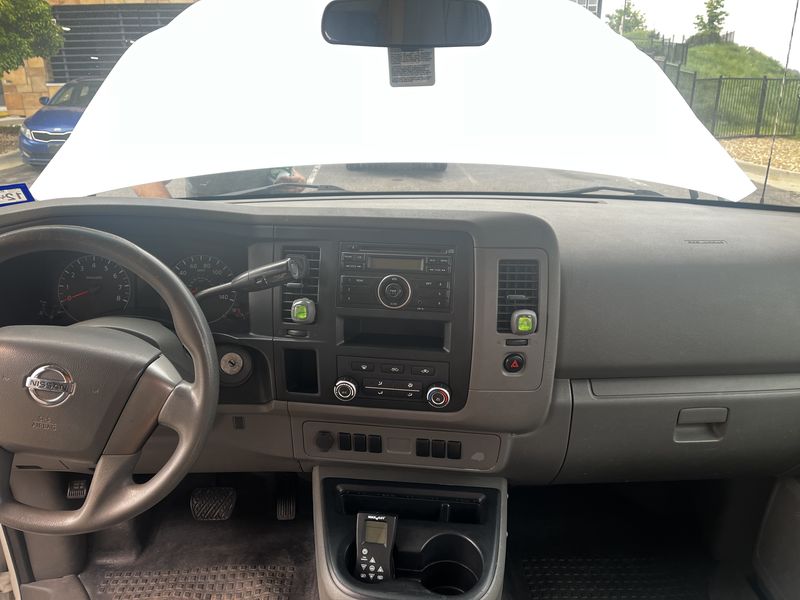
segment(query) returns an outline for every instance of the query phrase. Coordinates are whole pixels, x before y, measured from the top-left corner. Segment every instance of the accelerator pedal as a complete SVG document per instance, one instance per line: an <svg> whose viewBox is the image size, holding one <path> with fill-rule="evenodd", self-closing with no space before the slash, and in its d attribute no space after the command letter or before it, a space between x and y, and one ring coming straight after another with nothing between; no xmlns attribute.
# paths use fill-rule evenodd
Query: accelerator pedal
<svg viewBox="0 0 800 600"><path fill-rule="evenodd" d="M190 499L190 507L193 518L198 521L221 521L228 520L231 516L236 503L237 498L236 489L229 487L208 487L204 488L196 488L192 491Z"/></svg>
<svg viewBox="0 0 800 600"><path fill-rule="evenodd" d="M296 516L296 475L292 473L282 473L277 475L276 504L276 516L278 521L287 521L294 520Z"/></svg>

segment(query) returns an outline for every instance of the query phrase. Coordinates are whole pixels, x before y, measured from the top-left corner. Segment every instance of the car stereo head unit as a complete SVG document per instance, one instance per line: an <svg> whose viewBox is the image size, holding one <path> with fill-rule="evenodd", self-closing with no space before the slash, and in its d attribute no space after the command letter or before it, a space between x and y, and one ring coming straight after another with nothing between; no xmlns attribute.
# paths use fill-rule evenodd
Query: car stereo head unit
<svg viewBox="0 0 800 600"><path fill-rule="evenodd" d="M451 307L452 274L457 251L451 247L438 247L412 248L378 244L365 244L353 242L345 242L340 245L339 280L339 302L341 306L387 309L393 310L430 311L450 312Z"/></svg>

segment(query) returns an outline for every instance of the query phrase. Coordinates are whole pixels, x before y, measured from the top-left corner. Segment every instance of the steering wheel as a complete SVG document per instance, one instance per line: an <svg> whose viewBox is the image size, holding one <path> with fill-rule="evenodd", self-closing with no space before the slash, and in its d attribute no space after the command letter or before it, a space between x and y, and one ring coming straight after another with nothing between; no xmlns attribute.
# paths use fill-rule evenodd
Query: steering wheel
<svg viewBox="0 0 800 600"><path fill-rule="evenodd" d="M104 529L132 518L160 502L186 475L200 453L215 418L219 387L215 345L206 319L190 291L164 263L127 240L107 233L82 227L52 225L32 227L0 235L0 262L25 254L46 250L77 251L106 257L140 277L160 295L170 310L178 339L188 351L194 366L194 381L184 380L170 360L157 348L134 335L106 327L90 326L11 326L0 328L0 524L16 529L39 534L79 534ZM74 510L45 510L16 502L9 487L14 455L29 460L31 456L53 469L93 473L89 489L81 508ZM159 423L178 434L178 446L162 469L145 483L136 484L132 477L142 446Z"/></svg>

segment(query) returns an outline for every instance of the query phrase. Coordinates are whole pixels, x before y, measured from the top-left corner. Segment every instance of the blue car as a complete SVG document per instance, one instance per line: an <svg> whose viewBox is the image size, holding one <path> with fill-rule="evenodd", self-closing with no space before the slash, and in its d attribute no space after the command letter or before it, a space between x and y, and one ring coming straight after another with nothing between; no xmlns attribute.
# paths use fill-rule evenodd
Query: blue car
<svg viewBox="0 0 800 600"><path fill-rule="evenodd" d="M19 141L19 148L24 162L32 166L46 166L70 135L91 100L102 83L102 79L82 79L67 83L50 99L44 97L39 100L44 106L33 115L24 121L20 128Z"/></svg>

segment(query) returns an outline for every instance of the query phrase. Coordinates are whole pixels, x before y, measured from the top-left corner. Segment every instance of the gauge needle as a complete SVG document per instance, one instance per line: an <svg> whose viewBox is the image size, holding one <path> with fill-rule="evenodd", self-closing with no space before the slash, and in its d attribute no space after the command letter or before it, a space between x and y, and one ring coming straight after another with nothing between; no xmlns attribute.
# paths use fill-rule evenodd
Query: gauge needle
<svg viewBox="0 0 800 600"><path fill-rule="evenodd" d="M69 302L76 299L86 295L95 293L100 290L100 287L98 286L81 291L67 296L65 300L67 302Z"/></svg>
<svg viewBox="0 0 800 600"><path fill-rule="evenodd" d="M69 302L80 297L84 296L89 294L91 290L86 290L73 294L66 297L66 301Z"/></svg>

